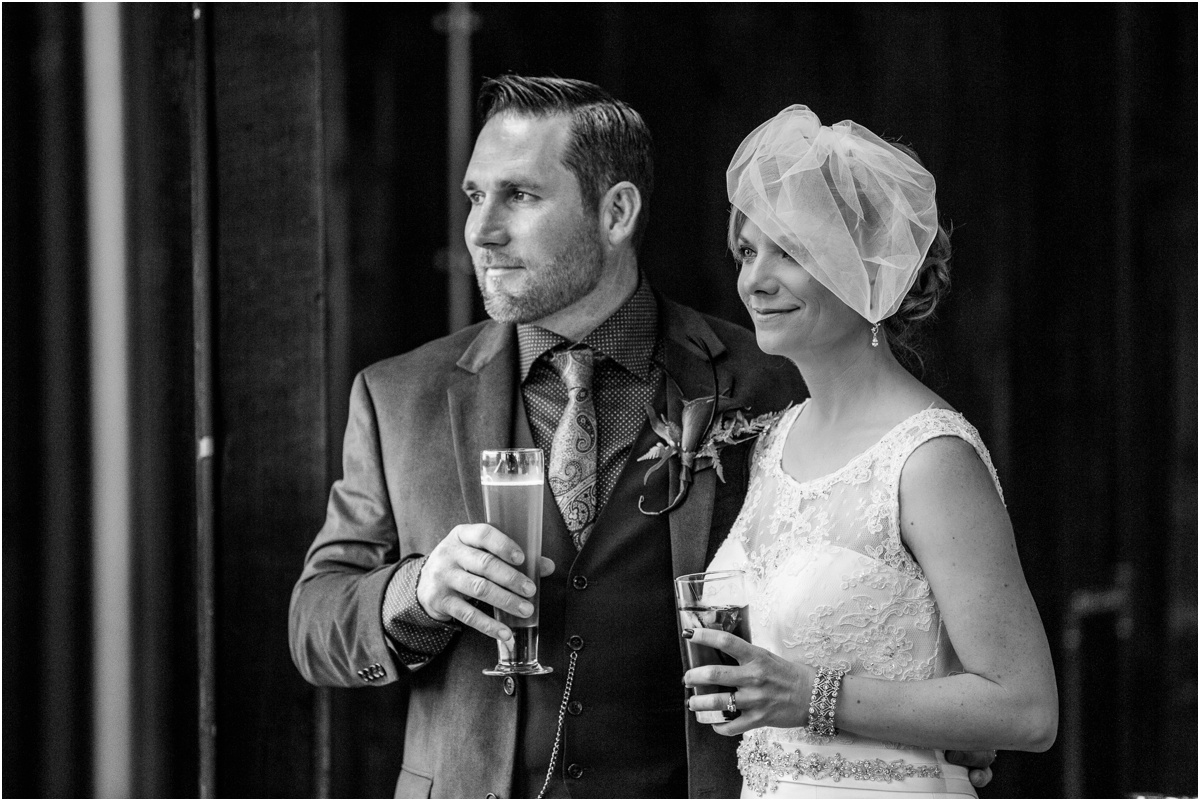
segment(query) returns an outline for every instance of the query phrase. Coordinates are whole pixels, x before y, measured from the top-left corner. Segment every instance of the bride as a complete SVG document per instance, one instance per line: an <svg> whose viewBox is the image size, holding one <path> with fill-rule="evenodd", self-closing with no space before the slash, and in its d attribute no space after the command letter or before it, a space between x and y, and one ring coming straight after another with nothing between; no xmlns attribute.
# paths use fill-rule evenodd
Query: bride
<svg viewBox="0 0 1200 801"><path fill-rule="evenodd" d="M811 397L784 412L756 444L746 505L708 570L741 569L747 573L752 641L704 628L684 632L694 643L720 648L738 664L690 669L684 683L734 688L691 698L691 710L725 710L727 722L714 725L720 735L746 734L738 750L744 797L819 797L894 794L974 797L966 769L946 762L944 749L1044 751L1054 743L1057 724L1057 695L1046 635L1024 578L995 469L975 427L904 368L895 356L912 324L928 316L948 285L949 236L938 224L933 178L913 156L849 121L825 128L808 108L796 104L759 127L744 140L729 167L730 245L739 266L738 291L753 320L761 349L789 358L801 371Z"/></svg>

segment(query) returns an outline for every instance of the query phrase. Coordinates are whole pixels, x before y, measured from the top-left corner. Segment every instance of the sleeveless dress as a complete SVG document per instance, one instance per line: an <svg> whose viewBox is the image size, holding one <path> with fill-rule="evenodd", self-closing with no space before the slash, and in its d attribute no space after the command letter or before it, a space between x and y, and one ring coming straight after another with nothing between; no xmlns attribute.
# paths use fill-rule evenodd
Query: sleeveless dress
<svg viewBox="0 0 1200 801"><path fill-rule="evenodd" d="M899 520L899 485L902 466L917 447L935 437L954 436L971 443L1001 491L991 459L975 428L958 412L929 407L898 424L876 444L833 473L801 484L782 469L784 441L806 403L785 411L755 446L748 494L742 510L708 570L745 569L753 643L792 661L847 670L847 674L896 681L924 680L963 671L946 632L928 581L901 539ZM965 768L947 763L941 750L876 740L839 731L832 739L801 729L763 727L746 733L737 753L743 781L742 797L800 798L877 795L914 795L928 797L976 797Z"/></svg>

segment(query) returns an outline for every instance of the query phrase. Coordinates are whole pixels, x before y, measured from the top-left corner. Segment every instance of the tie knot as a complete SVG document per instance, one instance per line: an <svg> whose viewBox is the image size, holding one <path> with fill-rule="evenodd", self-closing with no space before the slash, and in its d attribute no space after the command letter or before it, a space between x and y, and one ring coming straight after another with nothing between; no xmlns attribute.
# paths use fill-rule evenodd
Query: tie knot
<svg viewBox="0 0 1200 801"><path fill-rule="evenodd" d="M586 346L558 351L552 355L551 362L569 391L582 388L590 389L592 381L593 365L593 351Z"/></svg>

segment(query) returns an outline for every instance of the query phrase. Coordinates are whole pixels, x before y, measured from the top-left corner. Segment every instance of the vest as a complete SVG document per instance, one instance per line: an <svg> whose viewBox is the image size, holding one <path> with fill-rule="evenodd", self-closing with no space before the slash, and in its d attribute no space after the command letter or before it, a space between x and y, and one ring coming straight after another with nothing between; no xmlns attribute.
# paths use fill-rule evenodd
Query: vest
<svg viewBox="0 0 1200 801"><path fill-rule="evenodd" d="M645 424L584 548L577 553L547 486L545 494L544 523L543 554L554 560L557 570L541 582L539 660L554 669L553 675L517 678L519 717L513 797L533 798L541 791L551 756L572 652L578 655L555 773L545 797L687 797L686 708L674 598L668 516L648 516L638 512L638 497L645 495L645 509L663 509L668 502L667 469L659 469L644 486L642 477L653 462L636 462L658 439ZM664 396L661 387L654 406L664 408Z"/></svg>

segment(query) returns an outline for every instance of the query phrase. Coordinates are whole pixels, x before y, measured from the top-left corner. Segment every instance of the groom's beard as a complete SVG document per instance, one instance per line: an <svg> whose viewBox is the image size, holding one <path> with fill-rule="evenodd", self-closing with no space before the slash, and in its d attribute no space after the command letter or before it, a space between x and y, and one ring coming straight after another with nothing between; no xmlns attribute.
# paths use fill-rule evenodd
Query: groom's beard
<svg viewBox="0 0 1200 801"><path fill-rule="evenodd" d="M489 287L485 264L475 261L474 268L487 313L493 319L502 323L530 323L544 318L574 303L595 289L603 276L604 260L598 232L591 226L580 225L566 242L546 260L532 262L521 259L507 260L501 257L495 261L524 268L517 277L519 286L514 291L502 286Z"/></svg>

